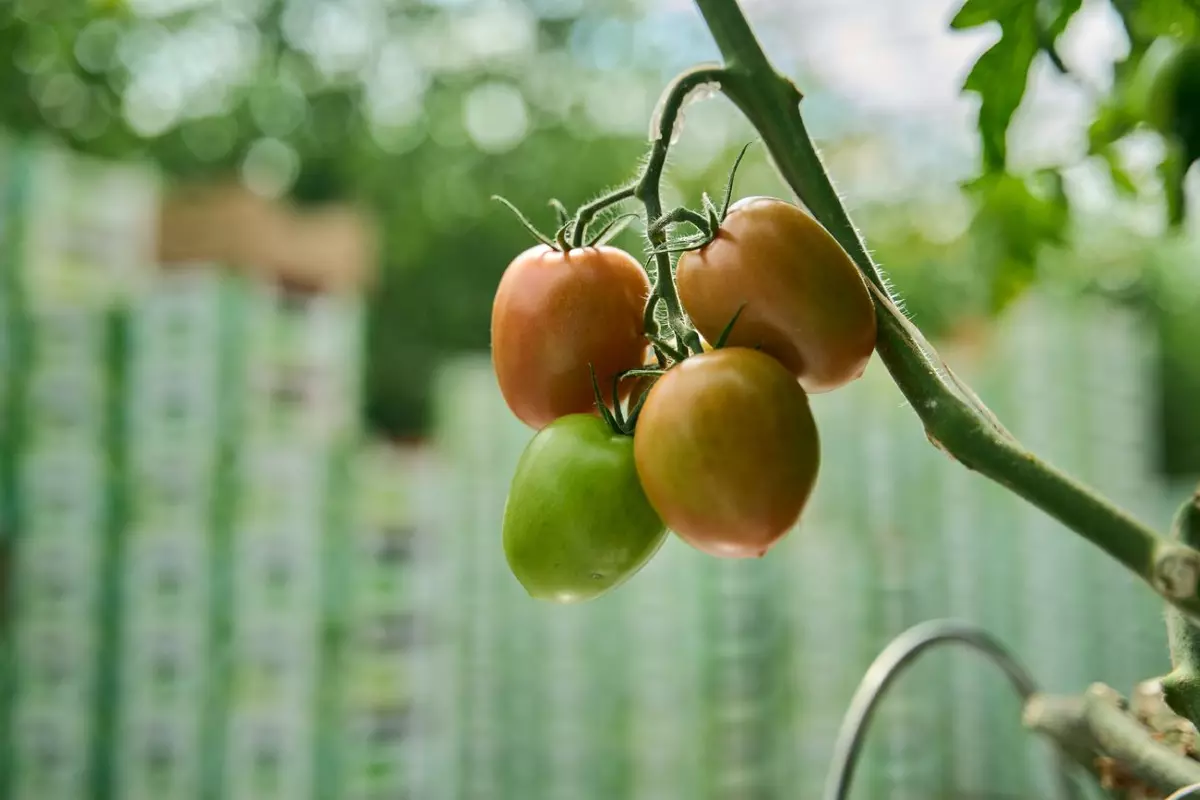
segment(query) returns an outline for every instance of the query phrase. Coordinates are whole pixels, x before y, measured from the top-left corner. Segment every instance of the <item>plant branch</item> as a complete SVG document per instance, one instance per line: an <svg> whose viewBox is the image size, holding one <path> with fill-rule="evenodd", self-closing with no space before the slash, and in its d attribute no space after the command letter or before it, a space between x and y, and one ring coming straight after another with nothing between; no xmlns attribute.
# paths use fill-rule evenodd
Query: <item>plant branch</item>
<svg viewBox="0 0 1200 800"><path fill-rule="evenodd" d="M728 73L723 67L701 66L682 73L668 87L660 103L661 113L659 117L657 130L653 132L652 148L645 167L635 189L635 194L645 207L648 224L647 237L650 249L655 254L656 268L655 292L662 300L667 313L668 325L676 337L679 351L702 352L698 333L688 325L678 298L671 269L670 255L661 249L666 240L663 229L655 230L648 226L663 216L659 188L668 150L680 110L688 96L695 89L706 84L721 83Z"/></svg>
<svg viewBox="0 0 1200 800"><path fill-rule="evenodd" d="M678 207L668 212L657 220L653 222L650 228L654 233L665 232L669 226L679 223L689 223L704 235L711 235L712 230L707 217L686 207Z"/></svg>
<svg viewBox="0 0 1200 800"><path fill-rule="evenodd" d="M1196 620L1200 620L1200 552L1156 533L1086 487L1033 456L1001 428L965 384L952 377L933 348L897 308L877 265L873 262L829 178L800 116L800 90L771 67L735 0L695 0L728 64L720 80L721 89L757 129L782 176L813 214L849 254L873 288L879 328L877 350L889 372L923 422L929 439L959 462L1012 490L1095 544L1151 585L1161 596Z"/></svg>
<svg viewBox="0 0 1200 800"><path fill-rule="evenodd" d="M1025 703L1024 720L1027 727L1052 739L1069 755L1103 781L1106 777L1100 759L1114 759L1123 772L1159 792L1170 792L1200 782L1200 763L1166 746L1133 716L1121 708L1119 699L1111 688L1096 684L1080 697L1034 695Z"/></svg>
<svg viewBox="0 0 1200 800"><path fill-rule="evenodd" d="M1168 635L1173 670L1161 680L1165 702L1175 713L1189 720L1200 729L1200 629L1175 608L1168 607L1166 614ZM1200 546L1200 485L1192 496L1184 502L1176 514L1172 526L1172 538L1190 547Z"/></svg>
<svg viewBox="0 0 1200 800"><path fill-rule="evenodd" d="M586 230L596 215L608 207L634 197L635 186L630 185L602 196L580 207L577 212L572 225L572 246L576 248L583 246L586 235Z"/></svg>

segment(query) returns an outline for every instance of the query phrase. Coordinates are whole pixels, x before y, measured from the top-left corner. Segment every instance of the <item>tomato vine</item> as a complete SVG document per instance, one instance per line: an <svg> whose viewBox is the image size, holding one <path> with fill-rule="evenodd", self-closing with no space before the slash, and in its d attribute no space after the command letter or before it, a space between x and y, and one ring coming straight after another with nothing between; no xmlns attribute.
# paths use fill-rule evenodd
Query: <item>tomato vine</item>
<svg viewBox="0 0 1200 800"><path fill-rule="evenodd" d="M923 422L929 439L953 458L1026 499L1093 543L1151 586L1172 607L1170 631L1177 671L1163 681L1174 711L1200 723L1200 683L1194 670L1200 659L1200 552L1190 546L1199 541L1200 500L1192 498L1180 513L1174 539L1159 534L1084 485L1034 456L1003 428L970 387L955 376L916 327L902 314L832 185L802 120L799 89L772 68L735 0L696 0L726 62L726 76L720 88L759 131L783 178L851 256L871 285L879 324L877 350L893 378ZM1088 695L1078 727L1115 743L1136 741L1137 746L1120 751L1135 770L1155 775L1155 766L1172 755L1132 728L1139 726L1109 703ZM1179 772L1169 781L1177 788L1188 780ZM1063 746L1074 745L1064 733Z"/></svg>
<svg viewBox="0 0 1200 800"><path fill-rule="evenodd" d="M672 268L672 253L706 248L726 221L737 166L736 161L720 208L705 195L700 211L684 207L663 211L659 187L681 108L700 87L714 87L727 96L755 128L784 180L848 257L868 288L876 323L875 350L922 422L930 441L960 463L1014 492L1091 542L1144 581L1171 605L1170 628L1176 670L1163 681L1167 700L1178 713L1200 722L1200 561L1197 499L1183 510L1171 537L1156 532L1088 487L1033 455L1007 430L966 382L959 379L921 332L899 308L894 295L837 194L803 121L800 90L771 66L735 0L695 0L725 60L722 64L697 66L679 75L665 90L651 135L649 156L636 180L581 206L572 217L557 203L559 228L552 242L521 218L542 241L562 251L587 246L589 228L604 210L635 198L644 207L648 258L645 269L653 278L642 317L645 338L653 345L659 368L628 369L614 376L610 411L593 371L592 386L598 411L615 434L630 434L648 402L655 420L677 420L688 414L706 416L689 436L675 442L681 455L669 463L651 464L649 455L657 449L644 435L638 448L639 474L659 512L673 528L712 518L705 499L720 494L721 481L698 495L676 490L689 484L677 471L681 463L712 455L688 449L721 425L711 422L725 412L694 404L701 389L658 393L644 388L625 414L618 389L623 378L655 379L665 372L662 386L683 381L682 374L699 374L700 360L671 375L674 365L706 351L700 335L684 308ZM1004 160L1003 133L1011 113L1004 111L998 140L992 130L991 166L999 169ZM961 28L985 19L982 2L973 2L955 20ZM695 524L694 539L717 541L736 525L726 520L715 533ZM1071 12L1065 7L1050 36L1037 45L1049 53ZM760 543L736 539L720 546L728 551L766 552ZM722 348L745 305L744 301L716 340ZM672 240L668 234L673 225L690 225L697 233ZM1102 726L1114 723L1106 708L1088 718ZM787 528L783 523L758 526L773 536ZM723 459L709 459L709 473L718 474ZM763 508L745 508L742 519L750 519ZM1020 100L1018 96L1002 103L1002 111ZM659 307L665 312L665 330L659 325ZM661 405L678 406L678 412L664 412ZM727 462L745 454L730 451ZM652 436L675 437L673 430Z"/></svg>
<svg viewBox="0 0 1200 800"><path fill-rule="evenodd" d="M804 124L800 110L801 92L771 66L735 0L696 0L726 62L721 89L757 129L785 181L846 250L872 286L880 332L876 350L923 423L930 439L962 464L994 480L1039 507L1108 553L1191 619L1200 619L1200 552L1157 533L1087 487L1034 456L1002 428L970 388L954 376L919 330L903 315L834 188Z"/></svg>

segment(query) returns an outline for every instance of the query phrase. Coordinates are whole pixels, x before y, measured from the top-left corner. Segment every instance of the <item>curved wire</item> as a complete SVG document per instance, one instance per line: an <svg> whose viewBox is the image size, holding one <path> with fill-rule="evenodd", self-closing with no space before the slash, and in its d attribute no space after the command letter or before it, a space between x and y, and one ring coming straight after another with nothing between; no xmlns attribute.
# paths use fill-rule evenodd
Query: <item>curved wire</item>
<svg viewBox="0 0 1200 800"><path fill-rule="evenodd" d="M824 793L825 800L847 800L854 771L872 718L885 694L907 666L928 649L943 643L960 643L980 652L1001 669L1023 701L1038 691L1032 677L1002 644L983 629L964 622L952 620L935 620L916 625L894 638L871 665L855 693L845 716L836 742ZM1062 752L1055 748L1059 775L1059 795L1066 800L1076 800L1079 796L1069 774L1070 765Z"/></svg>
<svg viewBox="0 0 1200 800"><path fill-rule="evenodd" d="M1185 800L1188 798L1200 798L1200 784L1194 784L1190 786L1181 788L1169 796L1166 800Z"/></svg>

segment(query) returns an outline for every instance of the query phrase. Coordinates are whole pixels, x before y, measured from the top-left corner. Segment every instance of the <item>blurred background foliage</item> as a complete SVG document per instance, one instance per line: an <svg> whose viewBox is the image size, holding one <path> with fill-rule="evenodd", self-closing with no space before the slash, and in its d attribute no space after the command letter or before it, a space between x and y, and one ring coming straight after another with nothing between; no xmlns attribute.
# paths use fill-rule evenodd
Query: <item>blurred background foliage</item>
<svg viewBox="0 0 1200 800"><path fill-rule="evenodd" d="M383 262L371 301L366 412L375 427L398 436L420 435L427 427L429 376L444 355L487 348L491 294L508 260L532 241L490 194L504 194L545 227L552 227L551 196L574 206L635 172L658 91L674 71L717 54L690 1L616 0L95 0L75 3L8 0L0 8L0 97L0 127L55 137L86 153L152 159L178 181L236 174L255 191L304 203L349 199L372 211L383 234ZM978 59L965 75L965 90L979 99L975 145L946 145L968 129L917 105L881 111L862 101L817 56L821 26L801 37L807 3L761 0L746 5L769 50L806 93L806 110L834 175L917 323L933 337L968 335L1038 280L1115 295L1152 313L1167 343L1195 341L1200 302L1193 238L1187 230L1164 236L1168 189L1183 186L1186 172L1169 135L1148 126L1139 67L1158 40L1195 41L1200 34L1200 4L1193 0L977 0L916 3L906 12L876 2L880 16L905 14L939 37L967 37ZM692 106L672 160L666 200L696 203L700 190L719 191L733 154L754 134L723 100ZM1200 385L1185 351L1165 353L1164 406L1176 427L1163 441L1190 436L1196 453L1200 432L1181 412ZM759 148L754 148L739 177L738 194L784 192ZM1125 40L1106 50L1076 31L1103 17ZM622 234L621 245L639 251L637 229ZM872 47L865 25L856 41L864 53ZM886 64L879 62L877 84L886 86Z"/></svg>

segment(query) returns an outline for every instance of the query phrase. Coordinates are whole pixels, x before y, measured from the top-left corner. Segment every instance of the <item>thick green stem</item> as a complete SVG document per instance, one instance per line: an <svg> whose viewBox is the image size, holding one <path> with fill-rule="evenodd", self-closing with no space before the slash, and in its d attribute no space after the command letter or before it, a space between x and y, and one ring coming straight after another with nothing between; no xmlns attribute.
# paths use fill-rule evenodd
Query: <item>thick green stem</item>
<svg viewBox="0 0 1200 800"><path fill-rule="evenodd" d="M720 79L721 89L757 129L782 176L813 214L849 254L874 289L879 330L877 350L889 372L924 423L929 438L959 462L1014 491L1092 542L1150 584L1159 594L1194 620L1200 620L1200 552L1157 534L1076 481L1031 455L998 425L966 385L953 378L930 345L896 307L880 271L871 258L831 182L804 125L799 110L801 94L792 83L772 69L735 0L695 0L728 66Z"/></svg>
<svg viewBox="0 0 1200 800"><path fill-rule="evenodd" d="M1200 728L1200 628L1175 609L1168 606L1166 617L1173 670L1161 680L1165 701L1175 713L1186 718ZM1175 517L1172 527L1172 537L1188 547L1200 547L1200 486L1181 507Z"/></svg>
<svg viewBox="0 0 1200 800"><path fill-rule="evenodd" d="M661 112L650 155L635 189L635 194L645 207L648 224L663 216L659 187L676 121L683 104L690 93L698 87L712 83L720 84L727 77L727 70L719 67L697 67L682 74L668 87L660 106ZM678 297L671 269L670 255L665 252L655 252L656 278L655 292L662 300L667 313L669 327L676 338L680 350L702 353L699 335L687 322ZM665 231L647 228L647 236L651 252L660 251L665 241Z"/></svg>

